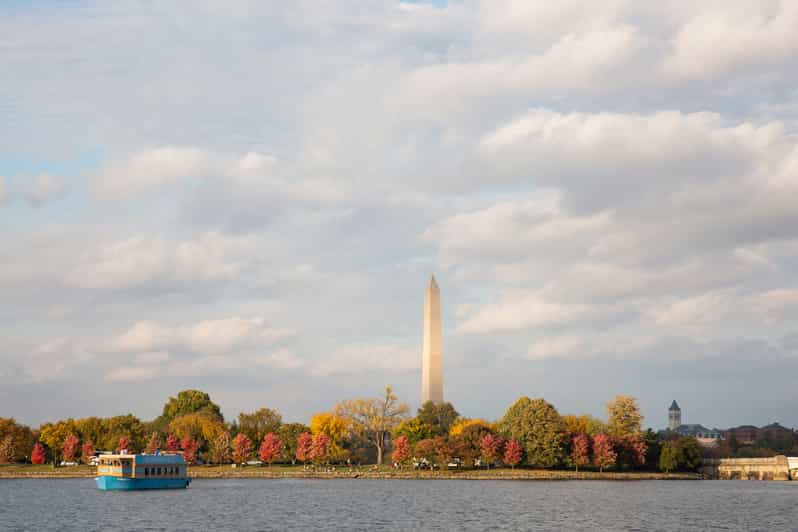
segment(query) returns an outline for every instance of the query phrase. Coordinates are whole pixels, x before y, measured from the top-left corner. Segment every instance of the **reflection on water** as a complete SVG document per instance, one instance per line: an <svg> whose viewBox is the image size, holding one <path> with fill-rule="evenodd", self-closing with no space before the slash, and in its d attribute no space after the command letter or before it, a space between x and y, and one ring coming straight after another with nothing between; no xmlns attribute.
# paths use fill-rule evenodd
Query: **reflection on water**
<svg viewBox="0 0 798 532"><path fill-rule="evenodd" d="M319 530L463 530L505 529L516 530L798 530L798 482L665 481L611 482L589 481L576 482L357 480L194 480L189 490L136 492L102 492L95 490L93 478L62 480L0 480L0 530Z"/></svg>

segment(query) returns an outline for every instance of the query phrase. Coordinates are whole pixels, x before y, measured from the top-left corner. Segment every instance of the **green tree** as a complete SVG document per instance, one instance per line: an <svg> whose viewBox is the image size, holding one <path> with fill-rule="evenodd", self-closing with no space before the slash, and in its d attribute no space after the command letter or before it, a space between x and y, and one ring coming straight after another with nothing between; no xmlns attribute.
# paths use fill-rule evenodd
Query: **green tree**
<svg viewBox="0 0 798 532"><path fill-rule="evenodd" d="M244 433L254 442L261 442L267 433L278 433L282 421L282 417L280 413L275 410L267 408L261 408L251 413L240 413L238 417L238 431Z"/></svg>
<svg viewBox="0 0 798 532"><path fill-rule="evenodd" d="M130 414L103 419L103 432L102 440L99 441L102 450L113 450L118 448L120 438L125 437L129 439L129 446L128 451L132 453L139 452L145 445L146 434L144 424L136 417Z"/></svg>
<svg viewBox="0 0 798 532"><path fill-rule="evenodd" d="M659 461L659 468L665 472L670 472L678 469L682 460L681 457L681 450L678 441L674 440L667 441L662 444Z"/></svg>
<svg viewBox="0 0 798 532"><path fill-rule="evenodd" d="M209 394L198 390L190 390L181 391L174 397L170 397L163 407L162 415L159 418L161 422L166 423L179 416L196 413L206 413L222 422L223 418L220 407L211 400Z"/></svg>
<svg viewBox="0 0 798 532"><path fill-rule="evenodd" d="M420 418L416 417L401 422L394 431L393 436L396 438L403 436L407 437L408 441L411 446L422 440L434 437L437 432L434 427L424 422Z"/></svg>
<svg viewBox="0 0 798 532"><path fill-rule="evenodd" d="M278 432L278 436L282 443L281 458L285 461L290 461L293 466L296 463L297 449L297 440L301 434L311 432L310 428L303 424L299 423L290 423L281 425Z"/></svg>
<svg viewBox="0 0 798 532"><path fill-rule="evenodd" d="M633 397L625 395L618 395L607 404L608 421L608 425L611 435L618 436L624 436L641 433L642 428L643 417L636 399Z"/></svg>
<svg viewBox="0 0 798 532"><path fill-rule="evenodd" d="M643 439L647 447L645 467L649 470L655 470L659 467L660 455L662 448L662 442L657 434L649 427L643 435Z"/></svg>
<svg viewBox="0 0 798 532"><path fill-rule="evenodd" d="M451 427L459 417L459 414L451 403L447 402L439 403L435 403L431 401L427 401L417 410L417 418L422 422L433 427L437 435L448 435Z"/></svg>
<svg viewBox="0 0 798 532"><path fill-rule="evenodd" d="M578 434L582 433L592 437L600 433L605 433L609 431L605 423L600 419L587 415L566 415L562 417L566 426L566 430L571 434Z"/></svg>
<svg viewBox="0 0 798 532"><path fill-rule="evenodd" d="M682 461L680 465L683 469L693 471L698 469L701 464L701 450L700 445L696 439L692 437L682 437L679 441Z"/></svg>
<svg viewBox="0 0 798 532"><path fill-rule="evenodd" d="M526 455L527 464L542 467L551 467L560 464L565 457L567 436L565 424L556 409L543 399L531 399L527 397L520 397L507 411L499 424L499 431L507 439L517 440L522 446Z"/></svg>

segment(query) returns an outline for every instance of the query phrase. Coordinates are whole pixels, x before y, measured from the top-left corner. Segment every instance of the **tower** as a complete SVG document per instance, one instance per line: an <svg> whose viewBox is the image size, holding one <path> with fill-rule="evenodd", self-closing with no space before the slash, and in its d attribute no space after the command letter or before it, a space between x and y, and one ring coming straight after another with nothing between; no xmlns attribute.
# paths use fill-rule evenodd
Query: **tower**
<svg viewBox="0 0 798 532"><path fill-rule="evenodd" d="M669 409L669 421L668 426L669 430L673 431L682 425L681 416L681 410L679 406L674 399Z"/></svg>
<svg viewBox="0 0 798 532"><path fill-rule="evenodd" d="M428 401L439 403L443 402L442 348L441 329L440 296L439 289L433 274L425 292L422 367L422 404Z"/></svg>

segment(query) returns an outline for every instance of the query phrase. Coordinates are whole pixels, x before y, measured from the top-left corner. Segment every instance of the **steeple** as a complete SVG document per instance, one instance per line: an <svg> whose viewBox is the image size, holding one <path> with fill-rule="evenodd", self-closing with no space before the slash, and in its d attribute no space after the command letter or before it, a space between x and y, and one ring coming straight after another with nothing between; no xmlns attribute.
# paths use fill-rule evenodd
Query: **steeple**
<svg viewBox="0 0 798 532"><path fill-rule="evenodd" d="M674 431L680 426L682 425L681 410L675 399L673 401L668 412L668 426L669 430Z"/></svg>
<svg viewBox="0 0 798 532"><path fill-rule="evenodd" d="M673 400L673 401L669 409L669 411L681 411L681 410L676 400Z"/></svg>

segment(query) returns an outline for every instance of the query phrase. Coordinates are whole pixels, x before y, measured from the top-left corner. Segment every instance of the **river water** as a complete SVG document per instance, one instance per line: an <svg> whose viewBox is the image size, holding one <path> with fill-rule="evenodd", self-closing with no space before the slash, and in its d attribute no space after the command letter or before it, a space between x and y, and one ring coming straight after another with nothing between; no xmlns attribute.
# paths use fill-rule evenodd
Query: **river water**
<svg viewBox="0 0 798 532"><path fill-rule="evenodd" d="M340 530L675 530L750 530L777 531L798 530L798 482L710 481L642 481L620 482L592 481L553 481L338 480L262 479L194 480L188 490L129 492L101 492L95 489L93 479L28 480L0 480L0 530Z"/></svg>

